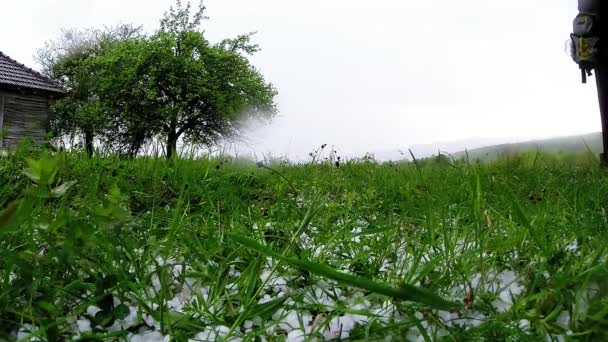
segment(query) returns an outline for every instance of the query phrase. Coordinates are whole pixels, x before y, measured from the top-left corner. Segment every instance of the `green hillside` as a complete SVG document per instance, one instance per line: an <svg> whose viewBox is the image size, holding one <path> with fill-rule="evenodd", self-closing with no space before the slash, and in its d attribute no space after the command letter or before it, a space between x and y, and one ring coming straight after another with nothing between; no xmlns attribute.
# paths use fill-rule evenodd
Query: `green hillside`
<svg viewBox="0 0 608 342"><path fill-rule="evenodd" d="M602 149L602 137L601 133L592 133L587 135L563 137L518 143L504 144L485 147L459 152L453 155L456 159L465 158L468 152L469 159L476 160L491 161L503 156L539 151L547 153L560 153L564 154L579 153L587 153L591 151L597 155Z"/></svg>

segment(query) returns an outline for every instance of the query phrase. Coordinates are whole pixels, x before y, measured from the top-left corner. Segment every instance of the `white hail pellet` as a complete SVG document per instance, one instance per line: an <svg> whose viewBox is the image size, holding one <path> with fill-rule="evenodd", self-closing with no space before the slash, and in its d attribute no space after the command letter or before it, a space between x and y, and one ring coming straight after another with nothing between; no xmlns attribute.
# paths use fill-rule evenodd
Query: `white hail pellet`
<svg viewBox="0 0 608 342"><path fill-rule="evenodd" d="M143 333L135 334L130 334L128 338L128 342L167 342L171 339L167 336L163 336L160 332L154 331L148 331Z"/></svg>
<svg viewBox="0 0 608 342"><path fill-rule="evenodd" d="M273 279L272 279L268 285L272 286L273 292L276 293L283 292L287 292L288 290L287 285L286 287L287 281L288 280L282 277L277 277Z"/></svg>
<svg viewBox="0 0 608 342"><path fill-rule="evenodd" d="M264 297L260 299L258 303L261 304L262 304L272 301L273 299L270 295L266 294L263 296Z"/></svg>
<svg viewBox="0 0 608 342"><path fill-rule="evenodd" d="M228 274L230 278L231 277L236 277L236 278L240 277L241 273L241 272L235 269L234 265L232 265L230 270Z"/></svg>
<svg viewBox="0 0 608 342"><path fill-rule="evenodd" d="M300 325L300 317L297 312L293 310L286 313L284 311L282 315L278 316L273 315L273 319L276 321L279 321L279 327L285 331L289 332L299 327Z"/></svg>
<svg viewBox="0 0 608 342"><path fill-rule="evenodd" d="M306 340L306 336L305 332L299 329L295 329L288 333L286 340L288 342L303 342Z"/></svg>
<svg viewBox="0 0 608 342"><path fill-rule="evenodd" d="M558 317L557 316L556 322L557 324L565 329L566 329L569 327L571 318L569 313L567 312L569 311L562 311Z"/></svg>
<svg viewBox="0 0 608 342"><path fill-rule="evenodd" d="M269 280L272 275L272 272L270 270L264 269L261 274L260 276L260 280L264 283L265 283Z"/></svg>
<svg viewBox="0 0 608 342"><path fill-rule="evenodd" d="M116 320L111 328L115 331L126 330L132 327L137 325L139 322L138 316L138 312L135 307L131 306L129 306L129 313L124 319L120 320Z"/></svg>
<svg viewBox="0 0 608 342"><path fill-rule="evenodd" d="M210 327L206 327L205 330L197 334L192 338L187 341L191 342L215 341L218 337L218 333L215 330Z"/></svg>
<svg viewBox="0 0 608 342"><path fill-rule="evenodd" d="M87 315L93 318L94 318L97 313L102 310L98 307L93 305L90 305L87 309L86 311Z"/></svg>
<svg viewBox="0 0 608 342"><path fill-rule="evenodd" d="M76 321L77 329L79 333L90 332L92 331L91 322L90 320L86 319L80 319Z"/></svg>
<svg viewBox="0 0 608 342"><path fill-rule="evenodd" d="M183 265L174 265L172 269L172 273L175 278L179 277L182 274L183 270Z"/></svg>
<svg viewBox="0 0 608 342"><path fill-rule="evenodd" d="M568 246L566 246L565 250L569 252L576 251L579 249L578 241L577 240L573 240Z"/></svg>
<svg viewBox="0 0 608 342"><path fill-rule="evenodd" d="M347 316L342 316L338 317L334 317L329 323L326 330L323 335L326 340L341 339L346 339L350 336L350 332L355 325L354 321L351 317Z"/></svg>
<svg viewBox="0 0 608 342"><path fill-rule="evenodd" d="M17 340L23 340L25 339L32 334L34 334L40 329L36 326L26 323L18 330L17 335ZM37 337L32 337L28 340L31 341L41 341L43 340Z"/></svg>
<svg viewBox="0 0 608 342"><path fill-rule="evenodd" d="M231 293L238 293L238 284L236 283L231 283L226 285L226 289Z"/></svg>
<svg viewBox="0 0 608 342"><path fill-rule="evenodd" d="M151 278L152 284L153 287L156 293L160 292L162 285L160 280L157 274L153 274Z"/></svg>
<svg viewBox="0 0 608 342"><path fill-rule="evenodd" d="M444 324L451 325L452 315L452 313L447 311L438 311L438 313L437 314Z"/></svg>
<svg viewBox="0 0 608 342"><path fill-rule="evenodd" d="M158 322L155 318L150 315L144 315L143 318L144 321L148 326L157 330L160 330L161 326L160 322Z"/></svg>

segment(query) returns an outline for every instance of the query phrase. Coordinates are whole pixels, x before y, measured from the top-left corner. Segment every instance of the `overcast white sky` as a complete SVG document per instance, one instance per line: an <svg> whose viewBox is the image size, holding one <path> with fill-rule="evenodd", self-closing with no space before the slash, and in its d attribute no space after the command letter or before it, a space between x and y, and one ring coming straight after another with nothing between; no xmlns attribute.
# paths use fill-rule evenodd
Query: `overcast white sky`
<svg viewBox="0 0 608 342"><path fill-rule="evenodd" d="M326 143L347 154L404 149L411 145L476 138L512 140L592 132L601 130L594 83L583 86L576 66L563 51L577 7L577 0L435 0L379 0L371 1L349 0L206 0L210 20L204 24L211 41L251 31L258 31L256 38L263 50L254 57L254 63L278 87L280 116L270 125L250 133L258 153L269 150L276 155L304 155L320 144ZM0 50L23 63L36 67L33 56L46 40L57 37L61 28L102 26L119 22L141 24L150 32L157 28L159 19L174 0L21 0L3 2L0 18Z"/></svg>

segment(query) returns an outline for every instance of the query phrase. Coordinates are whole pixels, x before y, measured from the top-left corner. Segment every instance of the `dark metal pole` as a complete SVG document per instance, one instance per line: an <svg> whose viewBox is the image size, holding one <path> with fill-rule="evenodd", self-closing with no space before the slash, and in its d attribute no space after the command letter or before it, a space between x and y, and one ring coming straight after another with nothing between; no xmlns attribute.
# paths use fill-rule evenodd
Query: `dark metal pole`
<svg viewBox="0 0 608 342"><path fill-rule="evenodd" d="M608 97L608 65L605 61L600 63L597 68L595 73L596 77L599 105L602 125L603 153L601 153L600 158L602 165L608 167Z"/></svg>
<svg viewBox="0 0 608 342"><path fill-rule="evenodd" d="M607 13L608 5L605 0L597 2L598 10L600 46L601 48L595 73L602 126L603 152L600 156L600 158L602 165L608 167L608 11Z"/></svg>

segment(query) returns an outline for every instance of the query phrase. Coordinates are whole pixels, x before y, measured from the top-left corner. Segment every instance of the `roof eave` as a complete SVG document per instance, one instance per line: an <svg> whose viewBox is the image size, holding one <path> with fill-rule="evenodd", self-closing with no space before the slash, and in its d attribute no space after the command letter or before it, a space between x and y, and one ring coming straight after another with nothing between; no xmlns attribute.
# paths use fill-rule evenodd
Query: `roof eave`
<svg viewBox="0 0 608 342"><path fill-rule="evenodd" d="M6 84L0 83L0 90L3 90L19 92L26 92L32 94L49 96L53 98L62 98L67 96L67 92L63 90L55 89L57 90L37 88L19 86L10 84Z"/></svg>

